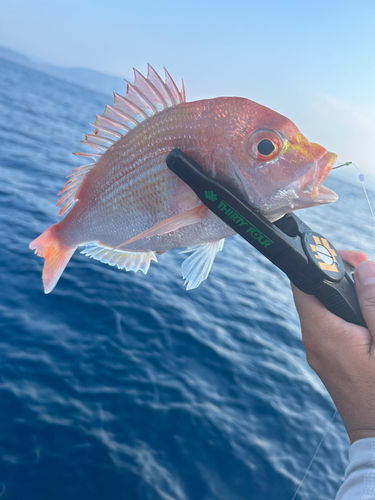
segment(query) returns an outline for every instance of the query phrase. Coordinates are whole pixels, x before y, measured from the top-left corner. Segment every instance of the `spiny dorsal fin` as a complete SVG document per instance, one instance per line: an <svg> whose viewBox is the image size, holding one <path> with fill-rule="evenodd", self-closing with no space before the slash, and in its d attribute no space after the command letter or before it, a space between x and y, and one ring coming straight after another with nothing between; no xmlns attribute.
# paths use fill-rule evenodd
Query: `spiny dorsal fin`
<svg viewBox="0 0 375 500"><path fill-rule="evenodd" d="M148 64L147 78L134 68L134 84L127 82L127 87L125 97L114 92L114 102L113 106L107 105L102 115L97 115L94 125L95 129L93 134L87 137L83 142L91 147L95 144L102 148L106 145L105 141L109 139L116 140L112 133L123 135L148 118L158 112L186 101L183 81L181 92L178 89L175 83L165 68L165 83L152 67ZM111 144L109 141L107 145L109 148Z"/></svg>
<svg viewBox="0 0 375 500"><path fill-rule="evenodd" d="M94 149L97 153L74 153L75 155L93 158L94 163L88 164L73 170L63 188L57 196L62 195L57 205L62 204L60 215L62 215L71 209L76 200L76 194L84 178L98 159L104 153L118 140L128 132L151 116L167 108L186 102L184 85L182 81L182 90L180 92L165 67L165 83L152 67L148 65L147 78L134 69L134 85L128 82L125 97L114 92L114 105L106 105L103 115L96 115L93 134L86 134L82 143Z"/></svg>

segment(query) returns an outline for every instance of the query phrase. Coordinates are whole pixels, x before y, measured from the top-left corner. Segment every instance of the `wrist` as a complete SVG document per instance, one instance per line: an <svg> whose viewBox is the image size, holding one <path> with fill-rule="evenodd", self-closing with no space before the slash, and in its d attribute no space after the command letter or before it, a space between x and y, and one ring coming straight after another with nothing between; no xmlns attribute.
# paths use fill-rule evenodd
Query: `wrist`
<svg viewBox="0 0 375 500"><path fill-rule="evenodd" d="M347 429L347 431L350 441L351 444L361 439L371 438L375 438L375 427L373 428L366 428L350 429L352 430Z"/></svg>

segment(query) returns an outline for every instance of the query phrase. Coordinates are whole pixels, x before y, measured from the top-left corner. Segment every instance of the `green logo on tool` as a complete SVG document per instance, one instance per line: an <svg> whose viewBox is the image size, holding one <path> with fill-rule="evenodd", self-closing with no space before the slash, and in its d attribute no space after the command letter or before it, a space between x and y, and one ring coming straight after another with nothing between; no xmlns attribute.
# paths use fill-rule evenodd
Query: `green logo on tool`
<svg viewBox="0 0 375 500"><path fill-rule="evenodd" d="M223 200L220 200L218 207L219 209L226 214L226 216L234 222L241 228L246 225L246 233L250 233L253 239L257 240L259 244L265 248L269 246L274 243L271 239L262 232L255 226L244 217L237 212L236 210Z"/></svg>
<svg viewBox="0 0 375 500"><path fill-rule="evenodd" d="M205 198L211 201L212 201L212 202L217 200L217 195L212 191L205 191Z"/></svg>

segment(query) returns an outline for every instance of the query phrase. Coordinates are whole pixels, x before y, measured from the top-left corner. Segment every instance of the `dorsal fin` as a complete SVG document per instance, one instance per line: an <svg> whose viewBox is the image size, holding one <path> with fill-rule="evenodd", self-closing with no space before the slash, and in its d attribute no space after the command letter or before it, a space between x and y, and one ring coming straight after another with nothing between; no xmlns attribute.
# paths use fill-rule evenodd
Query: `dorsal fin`
<svg viewBox="0 0 375 500"><path fill-rule="evenodd" d="M186 102L184 85L183 81L181 91L179 91L175 83L165 68L165 83L152 67L148 64L147 78L134 69L134 84L128 83L125 96L114 93L114 105L106 105L103 115L96 115L93 134L86 134L82 143L94 149L97 153L74 153L75 155L93 158L93 163L74 169L69 176L62 190L58 195L62 195L57 205L62 204L60 215L62 215L71 209L76 200L76 194L83 180L95 163L114 143L131 130L151 116L167 108Z"/></svg>

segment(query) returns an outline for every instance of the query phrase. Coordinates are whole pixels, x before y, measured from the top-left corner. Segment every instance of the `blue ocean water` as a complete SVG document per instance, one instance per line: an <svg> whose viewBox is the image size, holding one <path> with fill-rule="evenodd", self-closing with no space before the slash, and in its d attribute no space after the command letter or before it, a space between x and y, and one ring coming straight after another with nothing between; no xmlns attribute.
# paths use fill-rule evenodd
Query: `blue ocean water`
<svg viewBox="0 0 375 500"><path fill-rule="evenodd" d="M97 500L236 500L291 499L335 410L322 384L306 363L297 317L287 278L240 238L229 238L215 262L208 280L194 291L184 291L180 266L184 257L177 250L166 252L146 275L122 272L76 253L52 294L44 296L41 279L42 261L28 249L29 242L57 220L56 196L70 170L79 164L70 152L80 150L78 141L110 98L12 63L0 59L0 398L0 498L16 500L86 499ZM299 212L308 225L329 236L338 248L360 248L372 254L374 229L362 190L354 175L353 186L333 178L325 183L340 195L338 203ZM349 443L340 418L336 416L297 499L333 499L343 477Z"/></svg>

